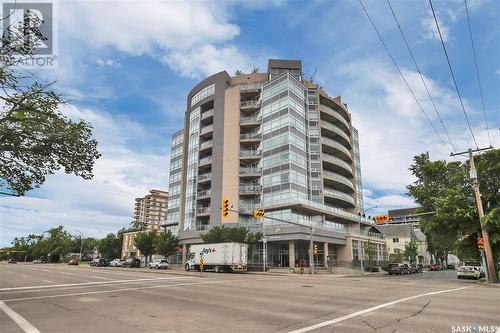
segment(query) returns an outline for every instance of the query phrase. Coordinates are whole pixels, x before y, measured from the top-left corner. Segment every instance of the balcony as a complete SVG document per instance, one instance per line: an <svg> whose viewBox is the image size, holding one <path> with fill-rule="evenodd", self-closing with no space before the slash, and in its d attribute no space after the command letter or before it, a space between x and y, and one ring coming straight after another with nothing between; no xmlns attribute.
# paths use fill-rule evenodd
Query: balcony
<svg viewBox="0 0 500 333"><path fill-rule="evenodd" d="M201 116L200 121L202 122L210 120L212 120L214 115L214 109L210 109L202 113Z"/></svg>
<svg viewBox="0 0 500 333"><path fill-rule="evenodd" d="M351 180L348 178L336 173L330 171L324 170L323 171L323 177L326 185L328 185L336 189L343 190L341 191L352 193L354 192L354 186Z"/></svg>
<svg viewBox="0 0 500 333"><path fill-rule="evenodd" d="M322 153L322 158L324 163L324 167L342 175L348 178L352 178L354 176L353 171L351 165L340 159L326 153Z"/></svg>
<svg viewBox="0 0 500 333"><path fill-rule="evenodd" d="M213 132L213 125L208 125L206 126L201 128L200 133L200 137L211 137Z"/></svg>
<svg viewBox="0 0 500 333"><path fill-rule="evenodd" d="M253 159L258 159L262 158L262 151L260 150L240 150L240 159L248 160Z"/></svg>
<svg viewBox="0 0 500 333"><path fill-rule="evenodd" d="M198 183L203 183L212 181L211 180L211 172L206 173L200 174L198 176Z"/></svg>
<svg viewBox="0 0 500 333"><path fill-rule="evenodd" d="M240 118L240 126L243 127L249 128L259 126L261 125L262 118L259 116L243 116L241 117Z"/></svg>
<svg viewBox="0 0 500 333"><path fill-rule="evenodd" d="M260 91L262 87L262 83L255 83L251 84L247 83L241 83L243 84L239 84L240 91L243 92L256 91L260 92Z"/></svg>
<svg viewBox="0 0 500 333"><path fill-rule="evenodd" d="M198 206L197 209L196 214L197 212L197 216L209 216L210 212L210 206Z"/></svg>
<svg viewBox="0 0 500 333"><path fill-rule="evenodd" d="M325 198L325 202L330 202L334 203L334 204L344 208L351 208L355 207L355 202L353 198L349 195L337 190L325 187L323 192Z"/></svg>
<svg viewBox="0 0 500 333"><path fill-rule="evenodd" d="M201 167L208 166L212 164L212 157L210 156L202 158L199 161L199 167Z"/></svg>
<svg viewBox="0 0 500 333"><path fill-rule="evenodd" d="M262 134L257 132L248 132L246 133L240 133L240 142L245 143L257 143L261 141L262 139Z"/></svg>
<svg viewBox="0 0 500 333"><path fill-rule="evenodd" d="M262 168L252 167L240 167L240 177L260 177L262 174Z"/></svg>
<svg viewBox="0 0 500 333"><path fill-rule="evenodd" d="M239 189L240 195L260 195L262 190L262 186L260 185L240 185Z"/></svg>
<svg viewBox="0 0 500 333"><path fill-rule="evenodd" d="M197 199L200 200L206 199L210 199L211 191L212 190L200 190L202 191L198 191L197 195Z"/></svg>
<svg viewBox="0 0 500 333"><path fill-rule="evenodd" d="M213 140L209 140L209 141L204 142L200 144L199 151L200 152L208 151L208 150L212 149L213 144Z"/></svg>
<svg viewBox="0 0 500 333"><path fill-rule="evenodd" d="M322 114L322 119L324 119L332 123L337 125L341 128L349 135L350 133L350 126L347 120L342 116L335 110L325 105L321 104L320 107L320 111Z"/></svg>
<svg viewBox="0 0 500 333"><path fill-rule="evenodd" d="M323 120L322 119L321 124L322 132L321 130L322 135L330 137L344 145L347 149L351 149L350 137L341 129L337 126L333 124Z"/></svg>
<svg viewBox="0 0 500 333"><path fill-rule="evenodd" d="M340 158L343 160L347 161L352 162L351 153L345 146L327 137L322 136L324 137L321 137L321 142L323 146L322 148L323 152L327 153Z"/></svg>
<svg viewBox="0 0 500 333"><path fill-rule="evenodd" d="M262 105L261 101L256 101L250 100L248 101L241 101L240 105L240 109L243 110L251 110L249 109L255 110L260 109L261 105Z"/></svg>

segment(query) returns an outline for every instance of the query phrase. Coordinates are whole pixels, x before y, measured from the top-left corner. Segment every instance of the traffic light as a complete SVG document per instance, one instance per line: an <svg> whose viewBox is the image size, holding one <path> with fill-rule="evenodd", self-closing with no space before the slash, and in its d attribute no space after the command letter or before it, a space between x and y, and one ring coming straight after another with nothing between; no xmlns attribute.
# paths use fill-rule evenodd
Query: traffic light
<svg viewBox="0 0 500 333"><path fill-rule="evenodd" d="M314 255L317 255L318 253L318 246L319 245L315 244L313 246L313 251Z"/></svg>
<svg viewBox="0 0 500 333"><path fill-rule="evenodd" d="M264 218L264 211L262 210L255 210L254 208L253 212L253 216L256 218L260 219Z"/></svg>
<svg viewBox="0 0 500 333"><path fill-rule="evenodd" d="M229 200L227 198L223 197L222 200L222 208L221 206L222 214L222 218L226 218L228 216L229 212Z"/></svg>
<svg viewBox="0 0 500 333"><path fill-rule="evenodd" d="M484 243L484 239L482 237L478 237L477 240L477 244L480 251L484 251L485 250Z"/></svg>

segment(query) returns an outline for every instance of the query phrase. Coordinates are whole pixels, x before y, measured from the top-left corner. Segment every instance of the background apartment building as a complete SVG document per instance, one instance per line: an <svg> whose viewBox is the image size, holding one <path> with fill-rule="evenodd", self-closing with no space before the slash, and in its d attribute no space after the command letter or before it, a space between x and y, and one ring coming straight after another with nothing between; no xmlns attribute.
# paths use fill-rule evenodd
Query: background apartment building
<svg viewBox="0 0 500 333"><path fill-rule="evenodd" d="M131 222L133 227L142 231L148 231L153 230L157 231L166 225L166 220L169 194L168 192L155 189L151 189L145 197L135 199L134 214L134 220ZM133 232L125 233L123 237L122 248L122 258L137 257L141 256L140 251L134 246L134 237L139 232Z"/></svg>
<svg viewBox="0 0 500 333"><path fill-rule="evenodd" d="M340 97L331 97L319 85L303 79L301 62L294 60L269 60L267 72L230 76L224 71L208 77L193 88L188 96L184 128L173 135L171 168L170 193L172 202L173 189L179 191L178 206L169 205L168 223L179 222L179 237L186 253L188 244L201 243L200 235L214 225L241 226L264 231L267 247L268 259L274 266L291 267L308 262L309 231L305 228L267 219L258 220L240 215L238 211L250 212L254 209L264 209L264 215L315 227L314 240L321 250L314 258L319 266L323 265L328 257L339 260L352 261L357 249L370 239L379 254L385 253L385 240L369 220L357 215L363 208L361 171L357 130L352 125L350 113ZM228 198L234 211L223 221L220 210L223 195ZM261 254L257 250L252 261L259 262Z"/></svg>

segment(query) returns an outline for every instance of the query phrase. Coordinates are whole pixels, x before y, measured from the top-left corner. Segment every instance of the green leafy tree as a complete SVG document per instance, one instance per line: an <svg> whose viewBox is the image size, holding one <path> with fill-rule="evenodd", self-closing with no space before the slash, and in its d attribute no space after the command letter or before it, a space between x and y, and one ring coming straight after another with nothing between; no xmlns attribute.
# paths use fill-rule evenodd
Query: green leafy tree
<svg viewBox="0 0 500 333"><path fill-rule="evenodd" d="M154 248L156 252L162 255L166 258L170 255L175 253L178 246L179 242L178 238L169 230L162 232L158 233L154 241Z"/></svg>
<svg viewBox="0 0 500 333"><path fill-rule="evenodd" d="M363 244L364 253L364 257L366 268L369 268L370 274L372 274L374 264L375 260L375 253L373 250L373 243L369 240Z"/></svg>
<svg viewBox="0 0 500 333"><path fill-rule="evenodd" d="M262 232L249 232L246 237L245 243L248 244L248 257L251 258L252 258L253 253L257 244L262 241L262 236L263 236Z"/></svg>
<svg viewBox="0 0 500 333"><path fill-rule="evenodd" d="M156 236L156 232L154 231L148 231L144 232L140 232L135 235L134 240L134 244L141 253L145 258L145 264L147 264L149 256L153 255L154 248L154 244Z"/></svg>
<svg viewBox="0 0 500 333"><path fill-rule="evenodd" d="M405 246L404 255L407 260L412 264L415 264L418 253L418 247L416 242L413 237L412 240L408 243Z"/></svg>
<svg viewBox="0 0 500 333"><path fill-rule="evenodd" d="M428 154L422 154L414 157L414 162L410 168L413 174L417 179L414 183L408 186L409 193L421 207L421 211L434 212L436 214L421 216L420 225L428 240L429 250L438 259L442 262L446 261L447 253L456 253L463 259L479 259L479 252L474 241L480 231L480 227L476 204L468 173L469 169L468 161L463 163L459 162L431 161ZM487 228L492 240L492 249L497 258L500 251L500 221L497 217L500 200L497 192L500 187L500 152L497 148L476 157L476 164L482 197L483 205L485 209Z"/></svg>
<svg viewBox="0 0 500 333"><path fill-rule="evenodd" d="M393 254L390 255L390 260L398 263L402 263L404 260L404 253L399 249L395 249Z"/></svg>
<svg viewBox="0 0 500 333"><path fill-rule="evenodd" d="M43 184L46 176L62 168L67 173L72 173L85 179L91 179L95 160L100 157L96 140L92 138L92 126L81 120L76 122L66 117L60 110L66 103L61 94L53 90L54 82L45 82L33 74L18 67L19 63L33 57L37 46L44 37L38 28L38 17L33 13L30 19L33 24L10 27L2 33L0 53L0 127L0 187L9 189L19 195L23 195L28 191ZM23 38L26 33L35 38Z"/></svg>
<svg viewBox="0 0 500 333"><path fill-rule="evenodd" d="M102 257L111 259L116 258L121 258L121 253L122 239L118 236L113 233L108 233L105 237L98 241L97 246L98 251Z"/></svg>

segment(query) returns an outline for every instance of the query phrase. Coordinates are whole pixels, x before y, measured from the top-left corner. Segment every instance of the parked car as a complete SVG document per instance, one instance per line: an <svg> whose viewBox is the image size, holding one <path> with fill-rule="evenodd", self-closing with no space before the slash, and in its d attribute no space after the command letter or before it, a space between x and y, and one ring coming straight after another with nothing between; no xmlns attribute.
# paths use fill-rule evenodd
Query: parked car
<svg viewBox="0 0 500 333"><path fill-rule="evenodd" d="M480 271L475 267L473 266L460 266L457 271L457 278L460 279L468 278L479 279L481 275Z"/></svg>
<svg viewBox="0 0 500 333"><path fill-rule="evenodd" d="M72 259L68 261L68 265L79 265L79 263L78 259Z"/></svg>
<svg viewBox="0 0 500 333"><path fill-rule="evenodd" d="M17 264L17 260L13 258L9 258L11 259L8 259L8 263L13 264Z"/></svg>
<svg viewBox="0 0 500 333"><path fill-rule="evenodd" d="M455 265L451 264L448 264L446 267L448 269L455 270L456 268L455 269Z"/></svg>
<svg viewBox="0 0 500 333"><path fill-rule="evenodd" d="M125 260L123 259L115 259L111 261L110 260L109 266L112 267L123 267Z"/></svg>
<svg viewBox="0 0 500 333"><path fill-rule="evenodd" d="M162 269L167 269L169 265L166 259L156 259L149 263L149 267L150 269L154 268L159 269L164 268Z"/></svg>
<svg viewBox="0 0 500 333"><path fill-rule="evenodd" d="M432 271L439 271L443 270L442 266L439 264L433 264L431 265L429 270Z"/></svg>
<svg viewBox="0 0 500 333"><path fill-rule="evenodd" d="M397 263L393 263L388 265L388 274L391 275L399 275L410 274L409 270L408 269L404 264Z"/></svg>
<svg viewBox="0 0 500 333"><path fill-rule="evenodd" d="M408 270L408 274L412 274L416 273L416 271L412 266L412 265L406 263L404 264L403 264L406 268Z"/></svg>
<svg viewBox="0 0 500 333"><path fill-rule="evenodd" d="M415 271L415 273L422 273L422 265L417 265L413 264L411 265L412 267Z"/></svg>
<svg viewBox="0 0 500 333"><path fill-rule="evenodd" d="M107 267L109 264L108 260L104 258L96 258L91 261L90 266L95 267Z"/></svg>
<svg viewBox="0 0 500 333"><path fill-rule="evenodd" d="M128 260L127 258L123 264L123 267L138 268L140 268L141 264L141 262L139 258L129 258Z"/></svg>
<svg viewBox="0 0 500 333"><path fill-rule="evenodd" d="M41 259L37 259L33 260L33 264L41 264L46 263L46 260L43 258L39 258Z"/></svg>

